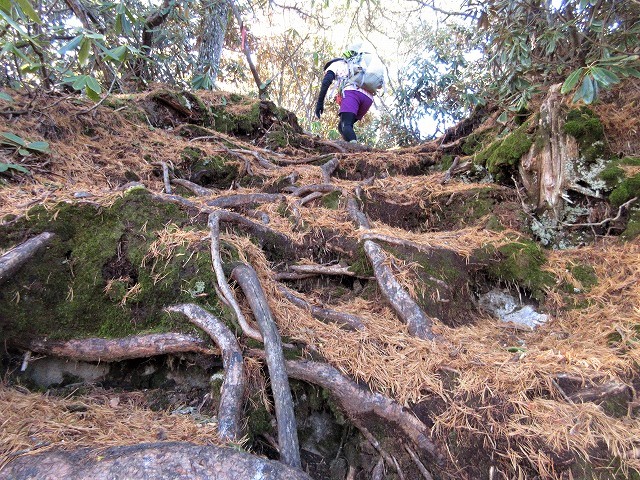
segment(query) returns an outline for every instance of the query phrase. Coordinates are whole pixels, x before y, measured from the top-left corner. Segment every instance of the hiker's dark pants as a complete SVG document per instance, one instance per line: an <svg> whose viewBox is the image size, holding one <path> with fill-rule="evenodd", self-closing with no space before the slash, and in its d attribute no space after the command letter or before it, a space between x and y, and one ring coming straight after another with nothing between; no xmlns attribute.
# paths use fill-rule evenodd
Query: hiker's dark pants
<svg viewBox="0 0 640 480"><path fill-rule="evenodd" d="M356 119L356 114L349 112L341 112L340 115L340 120L338 126L338 131L342 136L344 140L348 142L357 139L354 129L354 124L357 120Z"/></svg>

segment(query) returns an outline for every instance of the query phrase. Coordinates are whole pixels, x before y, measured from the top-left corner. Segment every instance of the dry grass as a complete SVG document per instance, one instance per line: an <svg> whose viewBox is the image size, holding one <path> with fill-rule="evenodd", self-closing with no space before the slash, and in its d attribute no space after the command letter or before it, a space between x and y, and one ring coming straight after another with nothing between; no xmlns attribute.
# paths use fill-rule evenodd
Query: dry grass
<svg viewBox="0 0 640 480"><path fill-rule="evenodd" d="M97 390L90 394L75 397L59 398L33 393L26 393L17 389L0 386L0 410L2 414L0 425L0 468L16 455L28 453L38 453L54 447L71 450L86 446L104 448L163 440L170 441L187 441L199 444L222 445L217 436L217 427L212 420L198 423L188 416L171 414L165 411L156 412L145 408L143 393L113 393Z"/></svg>

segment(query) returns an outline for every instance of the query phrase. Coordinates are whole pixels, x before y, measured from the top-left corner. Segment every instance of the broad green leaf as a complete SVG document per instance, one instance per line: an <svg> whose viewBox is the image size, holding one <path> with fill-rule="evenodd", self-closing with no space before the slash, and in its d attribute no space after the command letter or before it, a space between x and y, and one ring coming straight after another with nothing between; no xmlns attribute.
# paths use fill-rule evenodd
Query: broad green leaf
<svg viewBox="0 0 640 480"><path fill-rule="evenodd" d="M585 75L582 82L581 87L579 88L574 96L573 101L577 102L581 100L588 104L592 103L595 97L596 89L595 83L593 79L590 75Z"/></svg>
<svg viewBox="0 0 640 480"><path fill-rule="evenodd" d="M19 154L23 156L27 156L31 154L30 153L27 149L19 148L18 151Z"/></svg>
<svg viewBox="0 0 640 480"><path fill-rule="evenodd" d="M49 143L45 141L37 141L35 142L31 142L26 145L26 148L30 150L34 150L43 153L48 153L49 151Z"/></svg>
<svg viewBox="0 0 640 480"><path fill-rule="evenodd" d="M15 0L25 15L26 15L33 21L39 24L43 23L40 17L31 4L28 0Z"/></svg>
<svg viewBox="0 0 640 480"><path fill-rule="evenodd" d="M76 90L80 91L86 86L87 78L86 76L78 76L74 81L72 84L72 88Z"/></svg>
<svg viewBox="0 0 640 480"><path fill-rule="evenodd" d="M95 91L87 86L86 91L87 96L92 100L96 102L100 101L101 99L100 94Z"/></svg>
<svg viewBox="0 0 640 480"><path fill-rule="evenodd" d="M91 32L85 32L84 35L88 38L89 38L97 40L105 40L105 36L102 34L95 33Z"/></svg>
<svg viewBox="0 0 640 480"><path fill-rule="evenodd" d="M599 67L592 67L590 72L594 79L601 85L605 87L618 83L620 81L619 77L612 72Z"/></svg>
<svg viewBox="0 0 640 480"><path fill-rule="evenodd" d="M26 144L25 140L18 136L10 132L1 132L0 135L6 139L3 143L7 143L20 146L25 146ZM0 141L2 141L1 138Z"/></svg>
<svg viewBox="0 0 640 480"><path fill-rule="evenodd" d="M12 163L6 163L0 162L0 173L5 172L10 169L20 172L24 173L28 173L30 171L24 167L20 165Z"/></svg>
<svg viewBox="0 0 640 480"><path fill-rule="evenodd" d="M569 75L563 84L561 88L561 94L565 94L571 91L577 84L582 74L584 67L577 69Z"/></svg>
<svg viewBox="0 0 640 480"><path fill-rule="evenodd" d="M94 77L88 76L86 78L86 84L87 88L91 90L97 94L99 94L102 92L102 88L100 84Z"/></svg>
<svg viewBox="0 0 640 480"><path fill-rule="evenodd" d="M115 19L114 27L115 33L120 34L122 33L123 29L122 21L123 17L122 13L118 13L116 16L116 21Z"/></svg>
<svg viewBox="0 0 640 480"><path fill-rule="evenodd" d="M64 55L66 53L71 50L74 50L84 39L84 34L83 36L82 34L77 36L70 41L59 49L58 52L60 55Z"/></svg>
<svg viewBox="0 0 640 480"><path fill-rule="evenodd" d="M6 101L8 102L12 102L14 101L12 97L9 95L3 92L0 92L0 100Z"/></svg>
<svg viewBox="0 0 640 480"><path fill-rule="evenodd" d="M24 37L28 39L32 38L23 30L21 26L12 19L8 14L1 10L0 11L0 17L1 17L12 27L17 31Z"/></svg>
<svg viewBox="0 0 640 480"><path fill-rule="evenodd" d="M503 113L498 117L497 121L500 123L504 124L506 123L508 119L508 115L506 111L505 112L501 112Z"/></svg>
<svg viewBox="0 0 640 480"><path fill-rule="evenodd" d="M78 60L81 66L85 65L89 56L90 52L91 44L92 40L87 38L84 38L80 50L78 54Z"/></svg>
<svg viewBox="0 0 640 480"><path fill-rule="evenodd" d="M120 46L113 49L107 50L105 50L105 54L110 58L119 62L123 61L125 56L127 52L127 47L125 46Z"/></svg>

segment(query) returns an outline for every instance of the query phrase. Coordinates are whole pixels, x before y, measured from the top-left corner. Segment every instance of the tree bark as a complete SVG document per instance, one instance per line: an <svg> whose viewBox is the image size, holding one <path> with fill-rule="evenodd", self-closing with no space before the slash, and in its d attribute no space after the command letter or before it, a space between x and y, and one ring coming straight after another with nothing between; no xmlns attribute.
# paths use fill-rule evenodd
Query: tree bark
<svg viewBox="0 0 640 480"><path fill-rule="evenodd" d="M102 480L125 479L148 480L188 478L190 480L227 480L250 479L273 480L312 480L309 476L301 471L278 462L269 460L230 448L214 446L201 446L180 442L164 442L110 448L106 450L83 449L70 452L52 450L41 454L18 457L9 463L0 473L0 480Z"/></svg>
<svg viewBox="0 0 640 480"><path fill-rule="evenodd" d="M193 352L210 354L214 353L203 340L191 335L176 333L164 333L135 336L116 339L91 338L63 341L41 339L30 342L27 348L33 352L80 361L97 362L112 362L138 358L145 358L157 355L188 352Z"/></svg>
<svg viewBox="0 0 640 480"><path fill-rule="evenodd" d="M246 380L241 349L235 336L226 325L213 315L197 305L191 304L182 304L166 308L170 312L178 312L184 314L195 325L205 331L222 351L223 366L225 370L218 411L218 431L220 438L224 441L239 441L242 436L242 410Z"/></svg>
<svg viewBox="0 0 640 480"><path fill-rule="evenodd" d="M234 268L230 276L240 285L261 329L264 340L266 359L272 390L278 426L278 441L281 459L285 464L296 467L301 465L295 415L293 409L293 403L287 373L284 366L284 357L281 338L256 273L249 265L241 264Z"/></svg>
<svg viewBox="0 0 640 480"><path fill-rule="evenodd" d="M215 87L215 83L219 69L220 59L223 47L229 19L229 6L226 0L203 0L203 15L201 23L200 36L200 40L196 73L208 75L212 83L211 88Z"/></svg>
<svg viewBox="0 0 640 480"><path fill-rule="evenodd" d="M570 183L571 164L579 158L578 147L575 138L566 133L562 129L565 119L562 107L563 97L560 93L560 84L552 86L549 90L549 94L540 107L540 118L538 131L544 141L541 148L535 143L522 160L520 166L520 173L529 197L536 206L538 211L549 210L553 212L555 218L559 218L564 204L563 198Z"/></svg>
<svg viewBox="0 0 640 480"><path fill-rule="evenodd" d="M348 417L357 419L367 415L374 414L397 425L410 440L419 448L429 454L430 458L440 464L444 458L440 450L429 436L428 428L416 417L390 398L377 393L371 392L340 373L337 369L327 364L317 362L301 360L287 360L285 366L290 377L317 385L327 389L335 396Z"/></svg>
<svg viewBox="0 0 640 480"><path fill-rule="evenodd" d="M10 250L0 257L0 284L4 283L8 279L28 261L32 258L45 246L50 243L55 234L48 232L44 232L19 245Z"/></svg>

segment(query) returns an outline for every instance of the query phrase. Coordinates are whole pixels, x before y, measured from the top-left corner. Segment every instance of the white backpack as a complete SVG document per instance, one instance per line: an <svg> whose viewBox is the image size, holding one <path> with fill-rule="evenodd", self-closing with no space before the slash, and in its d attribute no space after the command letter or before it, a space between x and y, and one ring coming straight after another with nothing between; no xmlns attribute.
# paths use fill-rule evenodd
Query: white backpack
<svg viewBox="0 0 640 480"><path fill-rule="evenodd" d="M373 54L366 52L361 52L346 60L349 68L349 77L346 83L354 85L365 90L373 95L384 85L384 67L379 59Z"/></svg>

